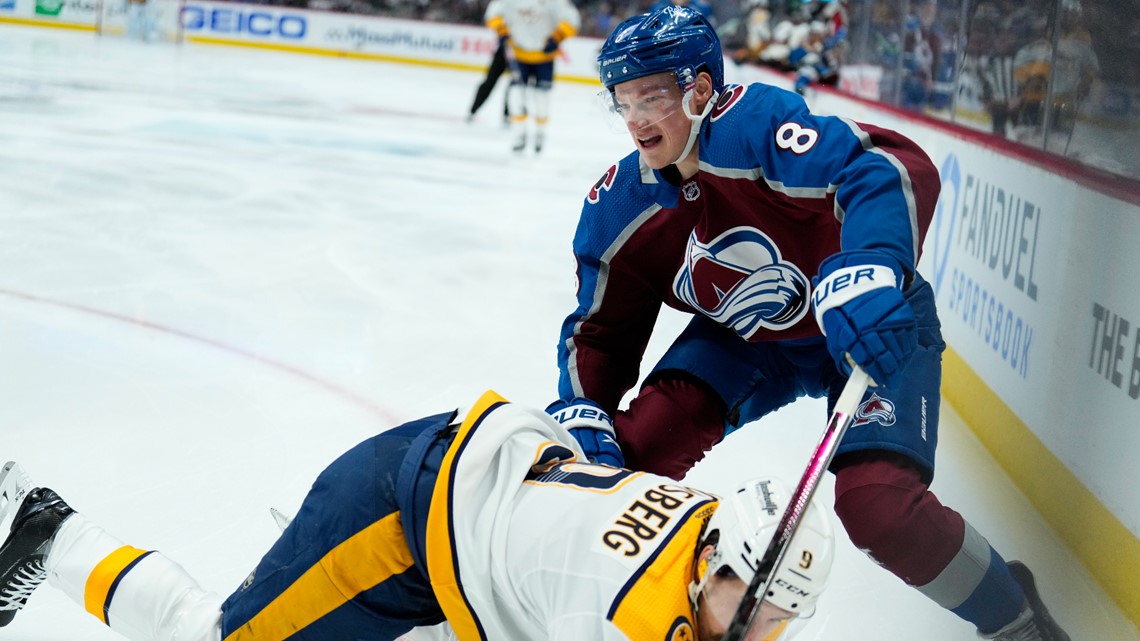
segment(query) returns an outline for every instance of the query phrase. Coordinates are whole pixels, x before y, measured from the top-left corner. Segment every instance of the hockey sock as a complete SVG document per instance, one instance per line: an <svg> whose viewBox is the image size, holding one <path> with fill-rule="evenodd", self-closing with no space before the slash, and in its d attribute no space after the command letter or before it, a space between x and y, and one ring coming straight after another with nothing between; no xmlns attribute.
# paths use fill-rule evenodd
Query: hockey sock
<svg viewBox="0 0 1140 641"><path fill-rule="evenodd" d="M55 538L46 561L49 582L115 631L134 641L219 641L221 597L203 589L178 565L159 553L142 550L126 545L80 514L73 514L61 527Z"/></svg>
<svg viewBox="0 0 1140 641"><path fill-rule="evenodd" d="M1024 593L1010 575L1003 560L984 538L955 511L944 506L922 481L919 470L902 455L877 452L850 454L837 467L835 510L853 543L878 563L943 607L975 625L980 631L995 630L1016 618L1025 603Z"/></svg>

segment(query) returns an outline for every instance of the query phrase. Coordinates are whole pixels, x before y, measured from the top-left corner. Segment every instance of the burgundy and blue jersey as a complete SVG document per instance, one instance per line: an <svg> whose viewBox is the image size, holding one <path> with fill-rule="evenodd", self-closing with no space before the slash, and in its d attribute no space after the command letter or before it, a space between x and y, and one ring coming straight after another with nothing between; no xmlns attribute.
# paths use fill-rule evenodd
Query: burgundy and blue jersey
<svg viewBox="0 0 1140 641"><path fill-rule="evenodd" d="M938 196L941 181L929 158L914 142L892 131L838 117L813 115L798 95L775 87L728 85L699 133L699 173L677 184L644 165L636 151L608 169L587 194L573 244L578 276L577 309L564 321L559 349L560 397L588 397L611 411L638 379L640 363L662 304L688 313L705 315L750 342L802 339L821 335L810 309L811 280L823 259L841 250L872 249L897 259L902 272L913 275Z"/></svg>

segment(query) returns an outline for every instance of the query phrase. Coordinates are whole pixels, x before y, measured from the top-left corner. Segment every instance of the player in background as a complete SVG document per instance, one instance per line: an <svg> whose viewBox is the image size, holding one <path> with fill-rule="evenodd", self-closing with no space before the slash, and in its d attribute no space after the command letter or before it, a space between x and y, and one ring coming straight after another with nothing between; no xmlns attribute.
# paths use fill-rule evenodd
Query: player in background
<svg viewBox="0 0 1140 641"><path fill-rule="evenodd" d="M511 83L508 89L508 101L513 137L513 150L523 152L527 145L529 117L533 116L533 146L536 153L542 150L545 137L545 130L550 114L550 96L554 75L554 62L562 41L578 33L581 23L579 11L569 0L492 0L485 13L485 23L508 43L507 58L511 73Z"/></svg>
<svg viewBox="0 0 1140 641"><path fill-rule="evenodd" d="M786 509L790 492L774 478L751 480L723 499L651 474L588 463L574 437L542 411L520 407L488 391L466 412L452 411L411 422L368 439L339 457L319 475L296 516L243 584L226 599L204 589L178 565L161 554L126 545L46 488L35 488L16 465L0 482L0 513L15 511L10 533L0 550L0 627L9 624L37 585L47 580L112 629L135 641L342 641L394 639L419 626L449 625L446 636L468 641L649 641L720 638L742 599L753 570ZM811 505L785 557L773 595L764 601L750 640L775 639L797 616L810 615L829 575L834 550L830 526L823 512Z"/></svg>
<svg viewBox="0 0 1140 641"><path fill-rule="evenodd" d="M484 79L477 88L466 119L468 123L473 122L478 111L489 97L500 79L506 71L507 67L506 51L508 46L505 40L500 39L487 69ZM506 98L503 105L503 120L506 127L510 122L510 113Z"/></svg>
<svg viewBox="0 0 1140 641"><path fill-rule="evenodd" d="M677 479L728 433L803 396L836 399L855 363L879 385L868 392L830 468L836 474L835 509L851 540L877 563L943 607L975 625L984 639L1069 641L1038 598L1031 573L1022 563L1008 563L959 513L943 505L928 487L933 477L939 412L942 340L932 289L915 269L939 193L939 174L921 148L896 132L843 118L814 115L797 94L764 84L725 85L721 44L712 26L694 10L668 7L621 23L602 46L598 69L613 116L631 136L636 150L608 169L587 194L573 243L578 277L577 308L564 320L559 345L559 399L547 409L568 427L593 426L616 430L616 439L587 444L616 462ZM641 361L662 304L694 315L622 412L617 406L639 378Z"/></svg>

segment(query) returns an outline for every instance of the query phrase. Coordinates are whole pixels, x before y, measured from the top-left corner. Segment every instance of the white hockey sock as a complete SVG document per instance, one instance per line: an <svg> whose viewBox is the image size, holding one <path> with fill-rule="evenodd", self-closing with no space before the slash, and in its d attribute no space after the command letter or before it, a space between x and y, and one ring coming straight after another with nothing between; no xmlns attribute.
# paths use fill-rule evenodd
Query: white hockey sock
<svg viewBox="0 0 1140 641"><path fill-rule="evenodd" d="M540 126L545 126L549 118L550 110L550 89L535 88L533 95L533 108L535 121Z"/></svg>
<svg viewBox="0 0 1140 641"><path fill-rule="evenodd" d="M117 632L134 641L220 641L220 609L223 599L214 593L205 591L180 566L159 553L140 550L126 545L81 514L76 513L69 517L57 532L45 563L50 583Z"/></svg>

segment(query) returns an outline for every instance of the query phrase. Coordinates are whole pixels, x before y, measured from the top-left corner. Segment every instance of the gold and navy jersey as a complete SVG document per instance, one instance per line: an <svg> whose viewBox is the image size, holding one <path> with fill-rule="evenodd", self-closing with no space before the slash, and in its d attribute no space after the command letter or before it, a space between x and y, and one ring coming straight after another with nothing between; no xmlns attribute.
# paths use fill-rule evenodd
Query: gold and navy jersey
<svg viewBox="0 0 1140 641"><path fill-rule="evenodd" d="M687 591L698 539L717 502L715 497L681 485L665 477L581 462L586 459L571 435L544 412L514 405L489 391L467 414L444 460L433 494L427 533L428 566L432 587L459 641L493 640L602 641L692 641L695 625Z"/></svg>
<svg viewBox="0 0 1140 641"><path fill-rule="evenodd" d="M521 63L534 64L549 62L555 59L557 52L545 51L548 40L553 38L557 43L577 34L581 24L579 10L568 0L494 0L488 5L484 16L486 25L502 36L508 36L514 57Z"/></svg>

